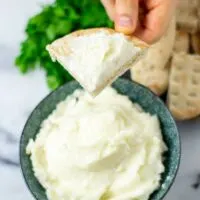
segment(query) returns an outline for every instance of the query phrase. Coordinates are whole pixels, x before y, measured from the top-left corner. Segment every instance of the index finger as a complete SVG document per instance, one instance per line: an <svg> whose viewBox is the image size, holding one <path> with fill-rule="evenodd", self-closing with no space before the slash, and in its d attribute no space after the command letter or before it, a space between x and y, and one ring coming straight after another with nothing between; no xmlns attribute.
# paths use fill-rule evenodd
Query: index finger
<svg viewBox="0 0 200 200"><path fill-rule="evenodd" d="M145 15L143 23L138 26L134 34L135 35L144 41L148 43L153 43L161 38L161 37L166 31L173 16L174 16L174 12L176 7L176 1L174 0L169 0L165 1L160 1L160 3L155 5L151 5L151 7L149 7L148 13Z"/></svg>

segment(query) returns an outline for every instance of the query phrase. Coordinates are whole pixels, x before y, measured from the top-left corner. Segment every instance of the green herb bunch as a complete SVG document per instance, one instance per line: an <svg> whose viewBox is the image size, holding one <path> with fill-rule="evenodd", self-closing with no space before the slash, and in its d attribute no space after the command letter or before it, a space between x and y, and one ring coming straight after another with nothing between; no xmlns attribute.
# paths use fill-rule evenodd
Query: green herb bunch
<svg viewBox="0 0 200 200"><path fill-rule="evenodd" d="M105 11L99 0L55 0L55 2L49 5L43 6L42 11L38 14L34 16L28 21L25 32L27 37L21 44L20 53L16 59L16 64L19 69L22 73L26 73L31 70L35 69L37 67L42 67L46 72L48 86L52 89L56 88L64 83L73 79L69 73L57 62L52 62L50 57L46 49L46 45L50 43L56 39L65 35L75 30L93 27L112 27L113 25L107 16Z"/></svg>

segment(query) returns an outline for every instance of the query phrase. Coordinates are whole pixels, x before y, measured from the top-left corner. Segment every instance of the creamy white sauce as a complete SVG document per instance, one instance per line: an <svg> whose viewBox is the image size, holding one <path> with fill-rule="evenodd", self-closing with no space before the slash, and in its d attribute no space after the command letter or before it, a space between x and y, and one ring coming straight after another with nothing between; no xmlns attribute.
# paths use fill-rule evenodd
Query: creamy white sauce
<svg viewBox="0 0 200 200"><path fill-rule="evenodd" d="M93 34L86 36L81 36L77 37L69 36L67 46L71 50L71 54L66 55L59 55L59 60L64 67L82 84L89 92L93 92L106 83L107 84L112 78L120 75L119 73L123 67L132 63L138 53L142 50L137 47L122 34L120 33L110 34L100 31Z"/></svg>
<svg viewBox="0 0 200 200"><path fill-rule="evenodd" d="M119 94L112 88L106 88L98 97L92 98L84 91L78 90L64 101L59 104L54 112L44 121L35 141L31 139L27 148L27 153L31 155L31 158L35 175L46 190L49 200L129 200L133 199L142 200L147 200L152 192L157 189L160 183L161 174L164 170L162 159L162 155L166 148L162 138L159 122L157 117L144 112L137 104L133 104L127 97Z"/></svg>

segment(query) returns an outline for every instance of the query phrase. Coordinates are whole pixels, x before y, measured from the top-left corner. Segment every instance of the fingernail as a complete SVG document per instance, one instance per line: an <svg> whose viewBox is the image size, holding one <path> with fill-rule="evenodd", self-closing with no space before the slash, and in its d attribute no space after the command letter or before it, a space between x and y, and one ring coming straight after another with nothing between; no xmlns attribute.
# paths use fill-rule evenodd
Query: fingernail
<svg viewBox="0 0 200 200"><path fill-rule="evenodd" d="M123 15L121 16L119 16L118 26L124 27L128 27L132 26L132 20L129 16Z"/></svg>

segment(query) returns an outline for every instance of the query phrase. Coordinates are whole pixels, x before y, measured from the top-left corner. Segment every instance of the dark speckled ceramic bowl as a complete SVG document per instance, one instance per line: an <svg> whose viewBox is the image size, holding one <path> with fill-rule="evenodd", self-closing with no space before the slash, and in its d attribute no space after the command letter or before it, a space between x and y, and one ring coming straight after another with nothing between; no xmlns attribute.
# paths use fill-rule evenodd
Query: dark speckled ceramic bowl
<svg viewBox="0 0 200 200"><path fill-rule="evenodd" d="M165 159L164 164L166 169L162 176L161 184L160 188L151 195L150 200L161 200L167 193L169 189L173 183L179 166L180 158L180 141L179 134L177 129L176 124L172 117L170 113L160 98L156 96L146 88L136 83L123 79L118 79L112 86L120 93L129 97L131 101L135 102L142 106L145 111L154 114L158 115L161 125L164 140L168 147L168 152L164 155ZM34 175L31 162L25 151L27 144L30 138L34 138L38 132L41 124L56 107L57 104L71 94L78 88L80 88L79 84L74 81L64 85L46 97L34 110L28 120L25 126L21 137L20 146L20 159L22 171L26 182L28 187L32 193L36 200L47 200L46 194L44 189L38 182Z"/></svg>

